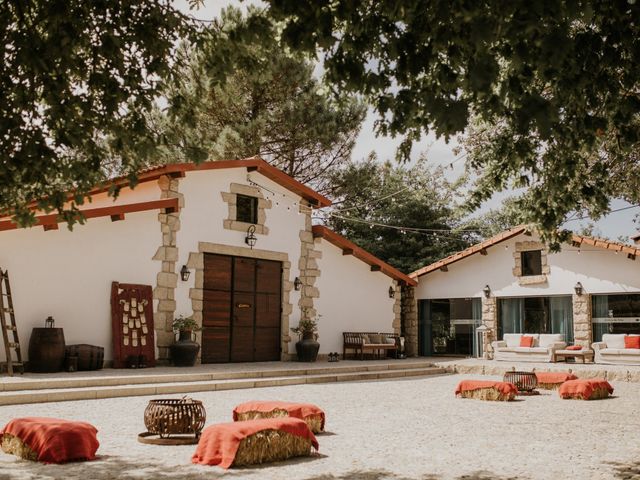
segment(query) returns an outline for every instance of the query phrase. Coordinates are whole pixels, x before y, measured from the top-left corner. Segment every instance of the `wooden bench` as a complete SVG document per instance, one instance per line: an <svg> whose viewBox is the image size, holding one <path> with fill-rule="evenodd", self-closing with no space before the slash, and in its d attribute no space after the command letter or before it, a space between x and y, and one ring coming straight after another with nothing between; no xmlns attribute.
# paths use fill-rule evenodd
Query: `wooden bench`
<svg viewBox="0 0 640 480"><path fill-rule="evenodd" d="M400 336L394 333L362 332L343 332L343 359L346 359L347 348L354 350L354 356L356 359L359 351L361 361L364 359L364 353L370 350L372 354L377 353L379 359L380 357L380 352L384 351L386 356L387 351L397 352L400 340ZM392 338L394 339L394 343L369 343L369 335L381 335L383 339Z"/></svg>

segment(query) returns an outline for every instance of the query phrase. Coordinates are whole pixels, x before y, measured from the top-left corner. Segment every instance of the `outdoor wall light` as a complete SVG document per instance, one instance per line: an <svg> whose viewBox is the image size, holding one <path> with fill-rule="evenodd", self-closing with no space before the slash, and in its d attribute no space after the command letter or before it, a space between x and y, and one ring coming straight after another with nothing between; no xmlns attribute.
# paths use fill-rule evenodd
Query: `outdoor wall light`
<svg viewBox="0 0 640 480"><path fill-rule="evenodd" d="M294 282L294 290L299 291L301 287L302 283L299 277L295 277Z"/></svg>
<svg viewBox="0 0 640 480"><path fill-rule="evenodd" d="M187 267L186 265L183 265L180 271L181 280L186 282L187 281L188 281L190 275L190 271Z"/></svg>
<svg viewBox="0 0 640 480"><path fill-rule="evenodd" d="M388 291L389 297L390 298L394 298L395 296L395 290L393 286L390 286Z"/></svg>
<svg viewBox="0 0 640 480"><path fill-rule="evenodd" d="M257 239L255 235L255 231L256 229L255 225L250 225L247 230L247 235L245 238L245 243L250 246L251 250L256 245Z"/></svg>
<svg viewBox="0 0 640 480"><path fill-rule="evenodd" d="M491 290L489 286L490 285L486 285L483 290L484 295L486 299L490 298Z"/></svg>
<svg viewBox="0 0 640 480"><path fill-rule="evenodd" d="M577 282L574 287L575 292L578 296L582 295L583 291L583 287L581 283L582 282Z"/></svg>

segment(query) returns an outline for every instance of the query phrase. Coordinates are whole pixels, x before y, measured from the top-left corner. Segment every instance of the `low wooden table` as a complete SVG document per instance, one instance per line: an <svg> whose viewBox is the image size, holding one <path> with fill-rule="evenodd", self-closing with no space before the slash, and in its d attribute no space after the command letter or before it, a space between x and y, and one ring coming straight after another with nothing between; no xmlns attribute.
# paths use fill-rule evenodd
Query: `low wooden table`
<svg viewBox="0 0 640 480"><path fill-rule="evenodd" d="M569 359L573 359L576 362L578 358L582 360L582 363L586 363L587 359L591 364L594 359L594 351L590 349L584 349L580 350L559 350L555 351L555 361L560 361L564 360L565 362Z"/></svg>

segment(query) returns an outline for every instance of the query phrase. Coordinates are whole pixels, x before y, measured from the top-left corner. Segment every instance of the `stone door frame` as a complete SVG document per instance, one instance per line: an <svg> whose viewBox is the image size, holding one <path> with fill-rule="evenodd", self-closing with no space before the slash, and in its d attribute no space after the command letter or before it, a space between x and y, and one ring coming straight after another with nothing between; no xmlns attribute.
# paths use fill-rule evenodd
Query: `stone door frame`
<svg viewBox="0 0 640 480"><path fill-rule="evenodd" d="M289 333L289 318L293 310L293 306L290 300L290 293L294 287L291 278L291 263L287 253L226 245L207 242L198 242L198 252L190 252L187 264L188 268L195 270L195 279L194 288L190 288L189 295L191 300L194 320L202 327L203 317L204 259L205 253L278 261L282 263L282 285L281 343L281 352L280 357L281 361L289 360L288 347L291 339ZM202 335L200 330L196 335L196 340L202 345Z"/></svg>

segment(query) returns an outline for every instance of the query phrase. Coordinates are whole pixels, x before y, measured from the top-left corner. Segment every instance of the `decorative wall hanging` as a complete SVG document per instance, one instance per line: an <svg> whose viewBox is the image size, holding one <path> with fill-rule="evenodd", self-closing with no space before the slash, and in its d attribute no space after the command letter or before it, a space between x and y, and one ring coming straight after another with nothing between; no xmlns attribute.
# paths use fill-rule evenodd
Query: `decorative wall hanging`
<svg viewBox="0 0 640 480"><path fill-rule="evenodd" d="M155 347L153 313L152 287L147 285L127 284L112 282L111 297L112 327L114 347L114 368L142 368L155 366Z"/></svg>

